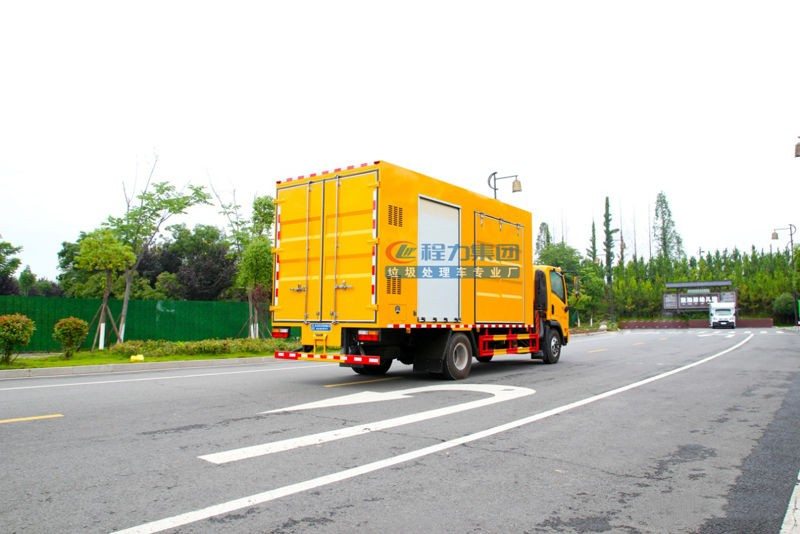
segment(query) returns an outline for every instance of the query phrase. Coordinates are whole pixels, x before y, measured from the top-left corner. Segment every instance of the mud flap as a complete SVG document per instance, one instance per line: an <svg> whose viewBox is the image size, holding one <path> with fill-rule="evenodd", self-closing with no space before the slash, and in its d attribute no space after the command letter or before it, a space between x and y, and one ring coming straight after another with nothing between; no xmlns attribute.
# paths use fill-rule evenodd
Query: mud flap
<svg viewBox="0 0 800 534"><path fill-rule="evenodd" d="M436 330L426 331L422 330L415 333L413 340L414 361L413 368L414 372L439 373L443 373L444 355L448 340L451 334L450 330Z"/></svg>

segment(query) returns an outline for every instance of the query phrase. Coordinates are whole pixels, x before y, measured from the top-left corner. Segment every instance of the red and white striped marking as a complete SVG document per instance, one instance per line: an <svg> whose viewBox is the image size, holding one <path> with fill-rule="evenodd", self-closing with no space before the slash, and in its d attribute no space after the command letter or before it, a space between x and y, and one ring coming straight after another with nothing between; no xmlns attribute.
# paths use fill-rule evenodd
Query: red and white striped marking
<svg viewBox="0 0 800 534"><path fill-rule="evenodd" d="M534 328L534 325L506 324L463 324L441 323L412 323L410 324L388 324L385 328L400 329L469 329L492 328L510 328L521 329Z"/></svg>
<svg viewBox="0 0 800 534"><path fill-rule="evenodd" d="M360 355L338 354L319 354L298 352L276 351L273 356L277 359L282 359L304 361L315 361L333 363L341 363L359 365L380 365L380 356L374 355Z"/></svg>
<svg viewBox="0 0 800 534"><path fill-rule="evenodd" d="M278 305L280 270L280 254L275 254L274 271L274 279L273 292L274 290L273 304L276 308ZM275 230L275 248L279 251L281 240L281 205L277 203L276 207Z"/></svg>
<svg viewBox="0 0 800 534"><path fill-rule="evenodd" d="M372 238L374 243L372 248L371 297L371 304L376 305L376 293L377 251L377 226L378 214L377 201L378 191L376 186L373 191L372 206L373 214L372 225Z"/></svg>
<svg viewBox="0 0 800 534"><path fill-rule="evenodd" d="M376 161L371 164L367 163L362 163L359 165L350 165L346 167L342 168L336 168L332 171L326 170L319 173L312 173L307 176L303 175L296 177L291 177L286 179L282 181L277 181L277 185L278 184L300 180L308 178L313 178L319 176L333 173L337 173L345 171L355 170L357 168L361 168L366 167L372 165L376 165L380 163L380 161Z"/></svg>

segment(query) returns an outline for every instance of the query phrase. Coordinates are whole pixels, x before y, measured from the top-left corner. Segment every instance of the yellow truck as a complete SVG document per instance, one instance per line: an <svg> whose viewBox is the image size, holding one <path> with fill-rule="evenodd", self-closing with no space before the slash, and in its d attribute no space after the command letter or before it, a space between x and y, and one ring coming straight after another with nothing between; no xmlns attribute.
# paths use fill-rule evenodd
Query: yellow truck
<svg viewBox="0 0 800 534"><path fill-rule="evenodd" d="M556 363L569 340L567 287L559 267L533 265L533 226L530 212L387 162L380 161L279 181L276 188L275 271L272 311L273 337L288 337L291 327L300 327L302 347L294 351L276 351L276 359L336 362L364 375L384 375L394 360L413 365L413 370L457 380L469 376L473 358L485 363L502 354L528 354L549 364ZM340 351L329 353L329 347L338 347Z"/></svg>

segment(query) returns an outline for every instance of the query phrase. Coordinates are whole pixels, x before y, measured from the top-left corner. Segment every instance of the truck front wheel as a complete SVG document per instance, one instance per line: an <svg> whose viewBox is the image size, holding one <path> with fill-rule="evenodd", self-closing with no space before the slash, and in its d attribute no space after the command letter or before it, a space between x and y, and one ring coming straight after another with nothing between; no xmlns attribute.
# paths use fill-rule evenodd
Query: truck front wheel
<svg viewBox="0 0 800 534"><path fill-rule="evenodd" d="M562 345L560 334L555 329L547 328L545 332L542 354L543 352L543 362L546 364L553 364L557 363L560 357Z"/></svg>
<svg viewBox="0 0 800 534"><path fill-rule="evenodd" d="M464 333L458 333L452 335L448 341L445 351L444 358L443 373L444 377L452 380L463 379L469 375L472 362L472 347L469 339Z"/></svg>

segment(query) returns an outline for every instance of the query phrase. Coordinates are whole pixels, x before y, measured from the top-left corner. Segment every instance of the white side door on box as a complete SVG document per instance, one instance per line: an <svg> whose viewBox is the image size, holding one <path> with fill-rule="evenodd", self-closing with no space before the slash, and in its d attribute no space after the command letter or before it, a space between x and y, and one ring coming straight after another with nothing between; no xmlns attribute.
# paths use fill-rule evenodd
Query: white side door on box
<svg viewBox="0 0 800 534"><path fill-rule="evenodd" d="M419 202L417 257L417 318L426 322L452 322L460 318L460 283L455 270L460 266L460 251L453 252L453 247L460 245L460 208L420 196ZM444 276L440 267L448 267L449 278Z"/></svg>

